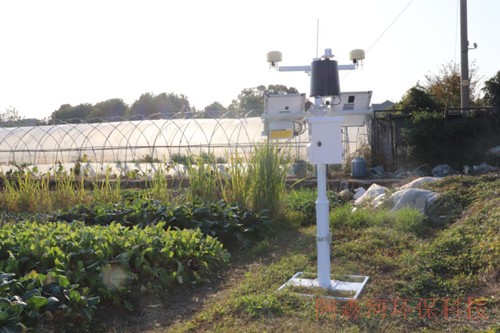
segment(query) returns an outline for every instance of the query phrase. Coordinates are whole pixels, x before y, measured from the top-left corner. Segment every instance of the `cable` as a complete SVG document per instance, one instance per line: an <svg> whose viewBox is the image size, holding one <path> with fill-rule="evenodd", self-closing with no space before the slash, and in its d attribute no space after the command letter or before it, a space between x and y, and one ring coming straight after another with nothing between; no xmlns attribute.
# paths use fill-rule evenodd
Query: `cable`
<svg viewBox="0 0 500 333"><path fill-rule="evenodd" d="M413 2L415 0L410 0L408 3L395 18L385 29L376 39L367 49L364 54L368 54L368 53L378 42L386 33L395 23L399 18L407 9ZM347 71L345 75L341 78L341 81L345 79L352 71Z"/></svg>
<svg viewBox="0 0 500 333"><path fill-rule="evenodd" d="M372 44L368 48L365 52L366 55L377 43L385 34L394 24L399 18L406 10L412 3L415 0L410 0L408 3L396 17L387 27Z"/></svg>

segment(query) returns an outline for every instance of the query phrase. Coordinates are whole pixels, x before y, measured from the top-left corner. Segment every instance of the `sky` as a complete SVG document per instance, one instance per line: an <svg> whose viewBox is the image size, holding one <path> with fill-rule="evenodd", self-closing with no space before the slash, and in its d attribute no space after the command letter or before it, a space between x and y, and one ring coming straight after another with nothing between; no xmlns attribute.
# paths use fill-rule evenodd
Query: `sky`
<svg viewBox="0 0 500 333"><path fill-rule="evenodd" d="M367 52L363 65L354 71L340 72L341 91L373 91L372 102L399 101L404 93L418 82L424 82L426 75L437 74L442 66L451 62L460 62L459 0L317 0L299 1L257 0L249 1L227 0L185 0L181 1L153 0L2 0L0 4L0 112L14 107L22 117L42 119L48 117L63 104L96 103L118 97L130 105L144 93L158 94L163 92L186 95L192 106L201 109L216 101L227 107L243 89L270 84L280 84L296 88L309 95L311 78L303 72L281 72L270 70L266 60L267 51L277 50L283 53L282 66L308 65L327 48L331 48L339 64L349 64L349 50L361 48ZM479 48L469 51L469 61L477 66L480 84L500 71L500 0L477 0L468 2L468 37L470 44L477 43Z"/></svg>

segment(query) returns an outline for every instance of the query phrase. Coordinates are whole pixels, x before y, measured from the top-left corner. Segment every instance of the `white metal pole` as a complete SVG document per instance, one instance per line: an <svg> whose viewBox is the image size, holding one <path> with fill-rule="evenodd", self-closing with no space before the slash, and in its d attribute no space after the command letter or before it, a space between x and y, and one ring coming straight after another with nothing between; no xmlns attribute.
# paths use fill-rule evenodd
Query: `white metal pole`
<svg viewBox="0 0 500 333"><path fill-rule="evenodd" d="M321 288L331 288L330 263L330 247L331 237L329 225L329 204L326 187L327 182L326 171L326 164L317 165L317 181L318 197L316 203L317 242L318 270L318 283Z"/></svg>

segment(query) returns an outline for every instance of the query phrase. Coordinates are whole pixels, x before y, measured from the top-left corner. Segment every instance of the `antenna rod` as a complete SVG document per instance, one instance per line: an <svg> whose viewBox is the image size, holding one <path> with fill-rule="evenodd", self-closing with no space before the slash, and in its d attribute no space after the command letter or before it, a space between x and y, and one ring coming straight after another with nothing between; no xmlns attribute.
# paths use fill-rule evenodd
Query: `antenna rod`
<svg viewBox="0 0 500 333"><path fill-rule="evenodd" d="M317 20L317 32L316 49L316 58L320 57L319 56L319 17Z"/></svg>

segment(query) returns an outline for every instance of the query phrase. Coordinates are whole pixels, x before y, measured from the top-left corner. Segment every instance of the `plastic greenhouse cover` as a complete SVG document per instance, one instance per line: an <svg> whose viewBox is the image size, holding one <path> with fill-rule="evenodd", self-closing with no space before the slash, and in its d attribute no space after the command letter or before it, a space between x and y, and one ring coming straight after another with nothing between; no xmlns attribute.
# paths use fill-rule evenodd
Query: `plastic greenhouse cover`
<svg viewBox="0 0 500 333"><path fill-rule="evenodd" d="M229 154L245 155L252 151L254 144L265 139L262 135L264 127L260 117L246 117L248 118L185 119L137 120L131 121L52 125L10 128L0 128L0 165L12 164L23 165L49 165L74 163L78 161L101 164L108 163L116 164L135 163L149 160L168 162L173 155L199 155L203 152L209 152L217 157L225 157ZM291 154L298 159L306 159L306 147L308 140L308 131L291 140L292 147ZM349 129L352 136L358 135L359 129ZM355 148L351 142L348 149Z"/></svg>

